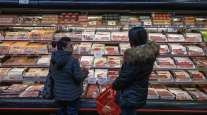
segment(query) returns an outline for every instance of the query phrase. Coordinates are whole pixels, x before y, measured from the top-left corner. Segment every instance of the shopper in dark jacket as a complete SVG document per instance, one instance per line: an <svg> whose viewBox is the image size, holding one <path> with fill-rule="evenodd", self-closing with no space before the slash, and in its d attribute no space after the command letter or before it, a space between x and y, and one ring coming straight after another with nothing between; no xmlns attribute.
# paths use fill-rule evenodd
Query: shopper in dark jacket
<svg viewBox="0 0 207 115"><path fill-rule="evenodd" d="M87 69L81 69L80 66L79 61L73 57L72 56L72 52L73 50L70 38L64 37L57 42L57 48L58 50L52 54L51 60L50 73L49 73L53 82L53 86L52 84L53 89L52 90L54 98L56 101L60 106L60 110L58 114L61 115L78 115L80 97L83 91L82 87L82 83L83 81L86 77L88 73Z"/></svg>
<svg viewBox="0 0 207 115"><path fill-rule="evenodd" d="M116 97L116 103L120 106L122 115L135 115L136 113L136 109L141 107L145 105L147 97L148 91L148 85L149 75L151 74L155 60L159 53L159 46L153 42L152 41L148 41L148 38L146 30L142 27L133 27L129 32L129 40L131 47L131 48L126 50L124 55L124 59L123 63L119 76L114 82L112 86L117 92Z"/></svg>

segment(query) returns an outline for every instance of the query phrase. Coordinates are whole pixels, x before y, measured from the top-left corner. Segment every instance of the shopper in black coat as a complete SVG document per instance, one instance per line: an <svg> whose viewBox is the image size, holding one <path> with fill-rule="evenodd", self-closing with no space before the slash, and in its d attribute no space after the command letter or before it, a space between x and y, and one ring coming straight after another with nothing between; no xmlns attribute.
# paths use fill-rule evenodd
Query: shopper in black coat
<svg viewBox="0 0 207 115"><path fill-rule="evenodd" d="M117 91L116 98L116 103L120 106L122 115L135 115L136 113L136 109L141 107L145 105L147 97L148 91L148 86L149 76L152 72L154 63L159 53L159 46L153 42L152 41L148 41L148 38L146 30L142 27L133 27L129 32L129 40L131 47L131 48L126 50L124 54L124 59L122 67L118 78L114 81L113 86L112 84L113 89Z"/></svg>

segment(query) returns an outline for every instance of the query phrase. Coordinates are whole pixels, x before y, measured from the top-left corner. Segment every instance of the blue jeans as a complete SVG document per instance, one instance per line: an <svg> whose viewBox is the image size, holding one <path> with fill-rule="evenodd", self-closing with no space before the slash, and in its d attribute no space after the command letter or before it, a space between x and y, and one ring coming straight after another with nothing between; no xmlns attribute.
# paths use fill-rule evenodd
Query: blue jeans
<svg viewBox="0 0 207 115"><path fill-rule="evenodd" d="M58 112L57 111L57 115L78 115L78 113L80 106L79 107L80 103L80 99L77 99L73 101L56 101L60 108Z"/></svg>
<svg viewBox="0 0 207 115"><path fill-rule="evenodd" d="M136 108L134 107L121 107L121 115L136 115Z"/></svg>

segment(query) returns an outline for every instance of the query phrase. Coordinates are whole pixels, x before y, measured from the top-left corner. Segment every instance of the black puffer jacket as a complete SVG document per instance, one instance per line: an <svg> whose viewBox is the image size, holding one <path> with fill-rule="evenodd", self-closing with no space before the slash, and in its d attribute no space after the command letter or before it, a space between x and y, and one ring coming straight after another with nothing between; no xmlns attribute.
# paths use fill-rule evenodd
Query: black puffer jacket
<svg viewBox="0 0 207 115"><path fill-rule="evenodd" d="M83 91L82 88L82 82L87 75L88 74L82 71L81 70L80 65L78 60L72 57L72 56L69 52L65 51L57 51L53 53L51 60L51 64L50 71L51 77L53 80L53 95L55 100L68 101L72 101L80 97Z"/></svg>
<svg viewBox="0 0 207 115"><path fill-rule="evenodd" d="M139 108L145 105L147 97L148 91L148 84L149 76L153 70L153 66L157 56L159 53L159 46L153 42L148 42L148 43L143 46L144 47L139 47L131 48L126 50L124 56L124 62L121 69L119 76L114 82L113 85L113 89L117 90L116 101L121 107L135 107Z"/></svg>

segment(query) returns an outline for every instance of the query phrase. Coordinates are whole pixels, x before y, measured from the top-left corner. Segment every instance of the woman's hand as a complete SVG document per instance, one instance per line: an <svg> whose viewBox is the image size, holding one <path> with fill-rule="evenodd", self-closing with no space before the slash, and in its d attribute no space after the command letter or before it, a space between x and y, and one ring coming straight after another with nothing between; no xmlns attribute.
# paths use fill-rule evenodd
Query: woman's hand
<svg viewBox="0 0 207 115"><path fill-rule="evenodd" d="M111 107L107 105L105 105L102 110L105 115L110 115L112 111Z"/></svg>

